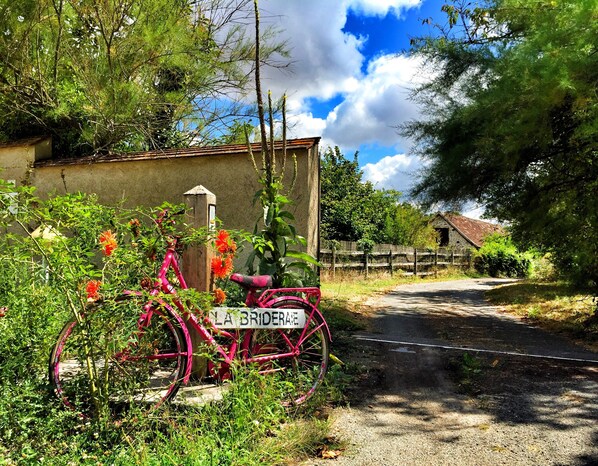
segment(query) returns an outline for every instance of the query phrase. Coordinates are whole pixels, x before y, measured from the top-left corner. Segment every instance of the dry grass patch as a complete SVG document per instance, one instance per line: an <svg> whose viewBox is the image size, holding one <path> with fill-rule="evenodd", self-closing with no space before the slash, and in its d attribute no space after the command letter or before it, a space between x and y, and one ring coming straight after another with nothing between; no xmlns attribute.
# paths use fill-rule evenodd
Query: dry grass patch
<svg viewBox="0 0 598 466"><path fill-rule="evenodd" d="M535 324L552 332L561 333L598 352L598 316L595 312L597 302L587 291L581 290L563 282L546 282L524 281L498 287L488 292L487 296L493 303L505 306L505 311Z"/></svg>

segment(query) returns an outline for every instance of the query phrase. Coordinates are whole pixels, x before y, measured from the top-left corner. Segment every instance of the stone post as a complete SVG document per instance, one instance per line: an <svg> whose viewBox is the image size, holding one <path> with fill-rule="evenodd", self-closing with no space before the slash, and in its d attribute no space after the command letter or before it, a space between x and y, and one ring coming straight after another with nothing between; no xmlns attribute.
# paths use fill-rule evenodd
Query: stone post
<svg viewBox="0 0 598 466"><path fill-rule="evenodd" d="M182 266L185 279L188 286L200 292L208 292L212 290L211 271L211 261L213 254L212 248L208 245L193 245L186 248L183 254ZM204 187L200 185L183 194L187 210L187 221L193 228L200 228L204 227L215 228L216 196ZM207 358L195 355L202 349L203 341L194 328L189 326L190 334L194 349L192 377L199 379L207 374Z"/></svg>

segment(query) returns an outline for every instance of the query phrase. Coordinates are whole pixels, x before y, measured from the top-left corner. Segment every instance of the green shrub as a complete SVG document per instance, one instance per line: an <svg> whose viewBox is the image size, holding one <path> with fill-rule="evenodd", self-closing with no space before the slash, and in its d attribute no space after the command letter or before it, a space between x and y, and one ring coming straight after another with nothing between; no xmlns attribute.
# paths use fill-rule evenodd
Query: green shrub
<svg viewBox="0 0 598 466"><path fill-rule="evenodd" d="M199 407L174 405L147 416L129 416L115 421L104 417L85 419L65 408L48 387L48 357L62 326L78 312L84 312L90 291L86 287L92 279L101 282L99 292L105 300L124 289L137 289L141 278L156 275L154 255L159 257L166 244L150 220L152 212L101 206L94 196L78 195L59 196L46 201L36 199L29 188L16 188L0 180L0 392L0 464L50 464L55 465L86 464L141 465L150 464L279 464L286 457L302 450L309 451L310 438L301 443L289 438L292 429L286 429L291 415L280 403L283 389L275 377L263 377L244 367L221 402ZM113 234L117 246L108 256L99 236L109 229ZM205 233L186 230L188 241L205 239ZM48 233L41 237L28 234L39 226ZM142 220L131 224L131 218Z"/></svg>
<svg viewBox="0 0 598 466"><path fill-rule="evenodd" d="M483 245L477 252L474 259L474 267L480 273L494 277L517 277L522 278L526 277L530 274L531 270L532 259L531 254L519 252L511 240L510 236L499 234L489 235L485 240Z"/></svg>

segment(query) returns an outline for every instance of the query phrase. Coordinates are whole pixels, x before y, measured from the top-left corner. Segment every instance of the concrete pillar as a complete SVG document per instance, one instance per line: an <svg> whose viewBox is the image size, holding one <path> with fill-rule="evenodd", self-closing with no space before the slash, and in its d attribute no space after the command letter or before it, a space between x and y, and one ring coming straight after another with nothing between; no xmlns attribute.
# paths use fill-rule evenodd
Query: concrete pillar
<svg viewBox="0 0 598 466"><path fill-rule="evenodd" d="M211 291L212 286L210 265L213 254L212 249L207 245L194 245L187 248L183 255L183 273L189 287L195 288L199 291ZM204 187L199 185L184 194L184 199L188 213L187 220L190 225L195 228L209 227L214 228L215 222L216 196Z"/></svg>
<svg viewBox="0 0 598 466"><path fill-rule="evenodd" d="M202 292L208 292L212 290L213 284L211 278L211 260L213 256L212 248L208 245L193 245L186 248L183 254L183 274L188 286ZM187 221L193 228L200 228L204 227L215 228L216 204L216 196L204 187L200 185L183 194L187 210ZM199 379L207 374L207 358L194 355L202 352L203 340L191 325L189 327L190 335L194 346L193 367L192 377Z"/></svg>

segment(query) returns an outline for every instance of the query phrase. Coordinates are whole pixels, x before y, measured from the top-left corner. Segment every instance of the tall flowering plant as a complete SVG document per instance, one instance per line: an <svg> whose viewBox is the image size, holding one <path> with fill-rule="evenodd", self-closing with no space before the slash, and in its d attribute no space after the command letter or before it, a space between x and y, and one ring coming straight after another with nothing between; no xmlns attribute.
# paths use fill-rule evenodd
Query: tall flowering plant
<svg viewBox="0 0 598 466"><path fill-rule="evenodd" d="M222 229L217 232L213 241L213 246L215 250L216 254L211 260L211 268L212 280L216 286L213 293L214 304L219 305L224 303L227 297L226 293L222 288L226 287L228 276L233 272L233 259L238 247L228 231Z"/></svg>
<svg viewBox="0 0 598 466"><path fill-rule="evenodd" d="M155 214L147 209L131 210L100 205L95 195L71 194L43 200L36 198L32 188L9 185L0 179L0 306L0 351L4 357L0 359L0 386L5 392L18 393L25 384L39 385L39 391L45 393L48 356L64 323L76 320L76 350L81 352L82 360L87 360L88 399L93 409L87 414L100 424L110 419L109 403L119 388L118 381L106 375L111 369L107 363L135 334L140 311L139 300L148 298L141 296L125 307L119 303L124 289L140 290L142 282L151 285L160 265L155 259L167 248L167 238L154 222ZM167 232L188 237L189 233L183 224L178 231ZM206 235L196 234L197 241L205 240Z"/></svg>
<svg viewBox="0 0 598 466"><path fill-rule="evenodd" d="M260 65L262 60L260 52L260 18L258 1L254 0L254 8L256 33L254 63L255 85L261 142L261 168L258 168L249 139L248 133L245 134L248 151L262 188L256 193L255 199L260 201L263 211L263 215L256 225L254 234L247 237L253 248L246 265L250 272L272 275L275 286L294 286L303 285L305 280L315 281L314 268L319 265L316 259L301 250L306 244L305 239L298 234L293 224L295 218L287 208L291 201L288 196L293 189L297 173L297 161L295 155L292 156L294 171L287 189L284 184L287 153L286 95L281 100L281 113L282 139L277 150L275 142L274 129L276 125L271 93L268 92L267 118L268 126L266 122L266 113L261 88ZM277 168L277 157L281 162ZM269 126L269 135L266 133Z"/></svg>

